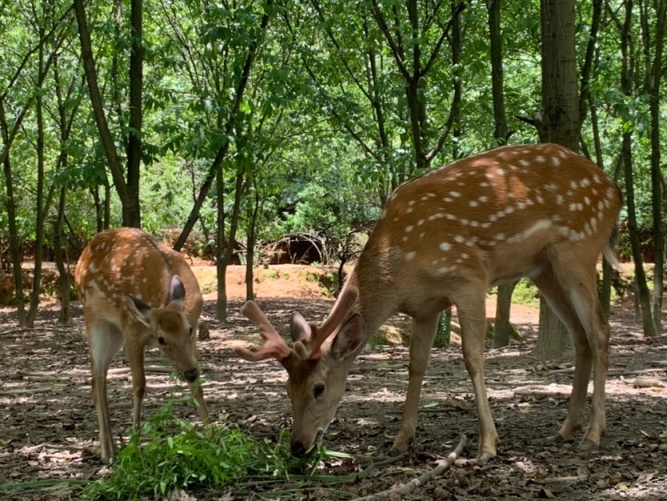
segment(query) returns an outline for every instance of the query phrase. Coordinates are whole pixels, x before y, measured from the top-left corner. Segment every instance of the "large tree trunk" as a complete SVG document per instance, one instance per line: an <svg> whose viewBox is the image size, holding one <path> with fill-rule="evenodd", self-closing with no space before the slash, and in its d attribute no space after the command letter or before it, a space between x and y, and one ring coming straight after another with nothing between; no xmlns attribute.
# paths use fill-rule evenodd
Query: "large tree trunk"
<svg viewBox="0 0 667 501"><path fill-rule="evenodd" d="M542 101L539 116L536 124L541 141L558 143L575 151L579 151L580 113L578 91L575 39L575 0L541 0L542 52ZM540 303L540 318L539 335L533 354L541 359L561 357L571 346L571 340L568 332L542 297Z"/></svg>
<svg viewBox="0 0 667 501"><path fill-rule="evenodd" d="M498 146L506 144L509 135L506 117L504 99L504 75L502 55L501 10L502 4L501 0L487 0L492 80L492 88L494 119L494 138ZM494 327L494 347L508 346L512 328L510 320L512 295L517 281L506 284L501 284L497 291L497 303Z"/></svg>
<svg viewBox="0 0 667 501"><path fill-rule="evenodd" d="M506 144L509 135L504 102L504 74L502 54L501 11L502 4L501 0L487 0L491 64L492 88L494 120L494 138L497 146ZM500 285L497 290L497 302L494 326L494 337L493 341L494 347L508 346L512 327L510 322L511 304L512 295L517 282L515 282Z"/></svg>

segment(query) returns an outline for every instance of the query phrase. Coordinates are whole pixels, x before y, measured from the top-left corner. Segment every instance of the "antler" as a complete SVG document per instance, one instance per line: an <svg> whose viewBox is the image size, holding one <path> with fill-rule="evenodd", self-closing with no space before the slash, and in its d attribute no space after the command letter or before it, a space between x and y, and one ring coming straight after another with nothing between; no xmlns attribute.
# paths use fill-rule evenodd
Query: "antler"
<svg viewBox="0 0 667 501"><path fill-rule="evenodd" d="M358 297L359 293L358 289L351 285L344 288L325 322L319 327L315 324L306 322L304 318L298 313L293 313L292 320L291 333L294 340L296 341L294 345L294 351L301 359L318 358L320 355L320 348L322 344L343 322L353 307Z"/></svg>
<svg viewBox="0 0 667 501"><path fill-rule="evenodd" d="M265 341L262 346L252 346L248 348L241 346L235 346L234 351L243 358L249 361L260 361L270 358L274 358L281 362L287 358L292 352L285 341L278 333L266 317L257 304L253 301L247 301L241 308L240 312L260 328L260 334Z"/></svg>

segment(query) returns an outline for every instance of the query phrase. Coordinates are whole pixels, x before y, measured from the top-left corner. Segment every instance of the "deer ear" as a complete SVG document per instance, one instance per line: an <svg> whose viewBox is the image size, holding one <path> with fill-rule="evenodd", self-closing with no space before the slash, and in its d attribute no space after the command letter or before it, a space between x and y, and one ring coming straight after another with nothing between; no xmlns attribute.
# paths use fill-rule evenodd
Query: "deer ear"
<svg viewBox="0 0 667 501"><path fill-rule="evenodd" d="M177 304L184 307L185 293L185 289L181 279L178 275L174 275L171 279L169 289L167 296L165 300L165 306L169 305L174 302L178 302Z"/></svg>
<svg viewBox="0 0 667 501"><path fill-rule="evenodd" d="M365 327L362 318L358 313L349 318L340 329L333 340L331 348L331 353L334 359L341 359L345 358L354 352L360 346L365 334Z"/></svg>
<svg viewBox="0 0 667 501"><path fill-rule="evenodd" d="M137 297L129 295L126 295L126 300L129 306L131 312L136 319L147 327L150 327L151 323L152 311L151 307Z"/></svg>
<svg viewBox="0 0 667 501"><path fill-rule="evenodd" d="M291 337L294 342L302 341L306 341L310 340L312 332L311 326L309 324L300 313L294 311L291 318L290 327L290 333Z"/></svg>

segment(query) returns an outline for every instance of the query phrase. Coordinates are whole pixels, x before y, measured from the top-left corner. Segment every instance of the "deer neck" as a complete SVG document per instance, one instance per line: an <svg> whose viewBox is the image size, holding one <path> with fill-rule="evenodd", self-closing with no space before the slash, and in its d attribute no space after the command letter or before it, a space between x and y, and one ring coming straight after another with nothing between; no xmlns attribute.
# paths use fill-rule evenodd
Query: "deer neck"
<svg viewBox="0 0 667 501"><path fill-rule="evenodd" d="M358 262L346 283L346 287L350 285L356 286L360 292L352 312L361 315L364 322L365 332L364 339L356 353L355 357L373 337L390 316L396 312L398 303L396 301L395 287L392 287L393 280L389 271L389 265L376 255L371 258L371 253L363 252Z"/></svg>

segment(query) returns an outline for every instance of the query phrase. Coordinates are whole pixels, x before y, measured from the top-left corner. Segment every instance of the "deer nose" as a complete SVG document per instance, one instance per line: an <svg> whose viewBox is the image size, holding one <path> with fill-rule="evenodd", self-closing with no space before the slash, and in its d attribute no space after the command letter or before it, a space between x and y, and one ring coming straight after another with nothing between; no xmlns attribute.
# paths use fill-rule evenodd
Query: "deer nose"
<svg viewBox="0 0 667 501"><path fill-rule="evenodd" d="M189 382L193 382L197 380L199 376L199 372L197 368L193 368L183 373L184 378Z"/></svg>
<svg viewBox="0 0 667 501"><path fill-rule="evenodd" d="M291 452L294 457L300 458L305 456L306 450L303 444L299 441L291 444Z"/></svg>

